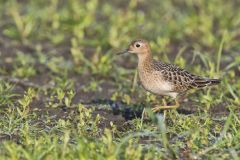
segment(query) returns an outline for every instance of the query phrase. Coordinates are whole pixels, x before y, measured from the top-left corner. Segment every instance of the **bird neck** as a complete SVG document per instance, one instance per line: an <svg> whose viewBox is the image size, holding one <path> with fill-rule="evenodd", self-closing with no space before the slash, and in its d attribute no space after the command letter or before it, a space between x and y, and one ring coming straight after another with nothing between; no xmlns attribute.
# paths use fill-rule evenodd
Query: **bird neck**
<svg viewBox="0 0 240 160"><path fill-rule="evenodd" d="M151 53L142 53L138 55L138 67L140 70L149 69L151 66L153 60L152 57Z"/></svg>

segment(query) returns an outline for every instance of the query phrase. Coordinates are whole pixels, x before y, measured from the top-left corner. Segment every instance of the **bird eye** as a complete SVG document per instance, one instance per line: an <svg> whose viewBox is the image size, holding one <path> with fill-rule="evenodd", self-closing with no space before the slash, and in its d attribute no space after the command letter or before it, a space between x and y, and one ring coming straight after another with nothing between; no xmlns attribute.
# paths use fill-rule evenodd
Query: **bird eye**
<svg viewBox="0 0 240 160"><path fill-rule="evenodd" d="M136 47L139 48L140 46L140 44L136 44Z"/></svg>

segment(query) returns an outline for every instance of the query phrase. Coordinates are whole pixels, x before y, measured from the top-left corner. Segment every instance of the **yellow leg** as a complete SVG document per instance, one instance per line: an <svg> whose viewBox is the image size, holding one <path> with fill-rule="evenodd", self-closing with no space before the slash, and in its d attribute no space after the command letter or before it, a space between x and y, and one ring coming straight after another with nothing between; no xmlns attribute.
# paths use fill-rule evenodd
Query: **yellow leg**
<svg viewBox="0 0 240 160"><path fill-rule="evenodd" d="M162 109L177 109L180 105L177 99L175 99L175 105L167 106L166 103L162 106L158 106L153 108L152 109L153 112L157 112L161 110Z"/></svg>
<svg viewBox="0 0 240 160"><path fill-rule="evenodd" d="M167 111L168 110L164 110L163 112L163 116L164 120L166 119ZM163 105L166 106L167 106L167 103L165 99L163 99Z"/></svg>

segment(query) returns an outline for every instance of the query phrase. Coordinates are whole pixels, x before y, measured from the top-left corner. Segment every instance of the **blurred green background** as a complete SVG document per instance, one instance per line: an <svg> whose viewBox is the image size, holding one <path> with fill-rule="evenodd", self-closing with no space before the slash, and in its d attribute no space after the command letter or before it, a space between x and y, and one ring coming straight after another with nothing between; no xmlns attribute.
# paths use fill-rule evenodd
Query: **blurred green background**
<svg viewBox="0 0 240 160"><path fill-rule="evenodd" d="M131 159L174 158L218 158L223 159L236 158L240 155L239 134L240 122L239 118L240 90L240 0L234 0L227 1L221 0L129 0L113 1L101 0L51 0L47 1L25 0L0 0L0 118L0 152L4 159L30 159L37 157L41 159L72 159L82 157L96 159ZM175 111L169 111L166 121L158 117L157 123L151 122L144 122L140 119L135 119L130 122L108 113L97 111L91 105L83 107L82 103L90 103L97 100L121 101L130 106L134 104L146 107L156 103L161 105L161 98L147 93L138 84L136 71L137 57L129 55L116 57L116 53L126 48L131 41L142 37L150 42L154 58L169 63L174 63L196 74L208 77L222 79L222 84L216 88L193 92L188 96L183 97L184 101L180 108L186 111L192 111L191 116L179 113ZM138 133L146 135L154 135L145 142ZM67 108L67 112L61 110L63 105ZM83 150L81 146L86 146Z"/></svg>

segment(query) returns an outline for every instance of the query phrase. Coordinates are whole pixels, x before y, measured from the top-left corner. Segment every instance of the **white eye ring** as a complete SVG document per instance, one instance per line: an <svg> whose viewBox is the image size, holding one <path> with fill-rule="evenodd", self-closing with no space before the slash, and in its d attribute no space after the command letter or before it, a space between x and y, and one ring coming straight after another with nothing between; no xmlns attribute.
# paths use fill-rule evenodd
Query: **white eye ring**
<svg viewBox="0 0 240 160"><path fill-rule="evenodd" d="M140 44L136 43L138 44L134 45L138 48L140 47Z"/></svg>

